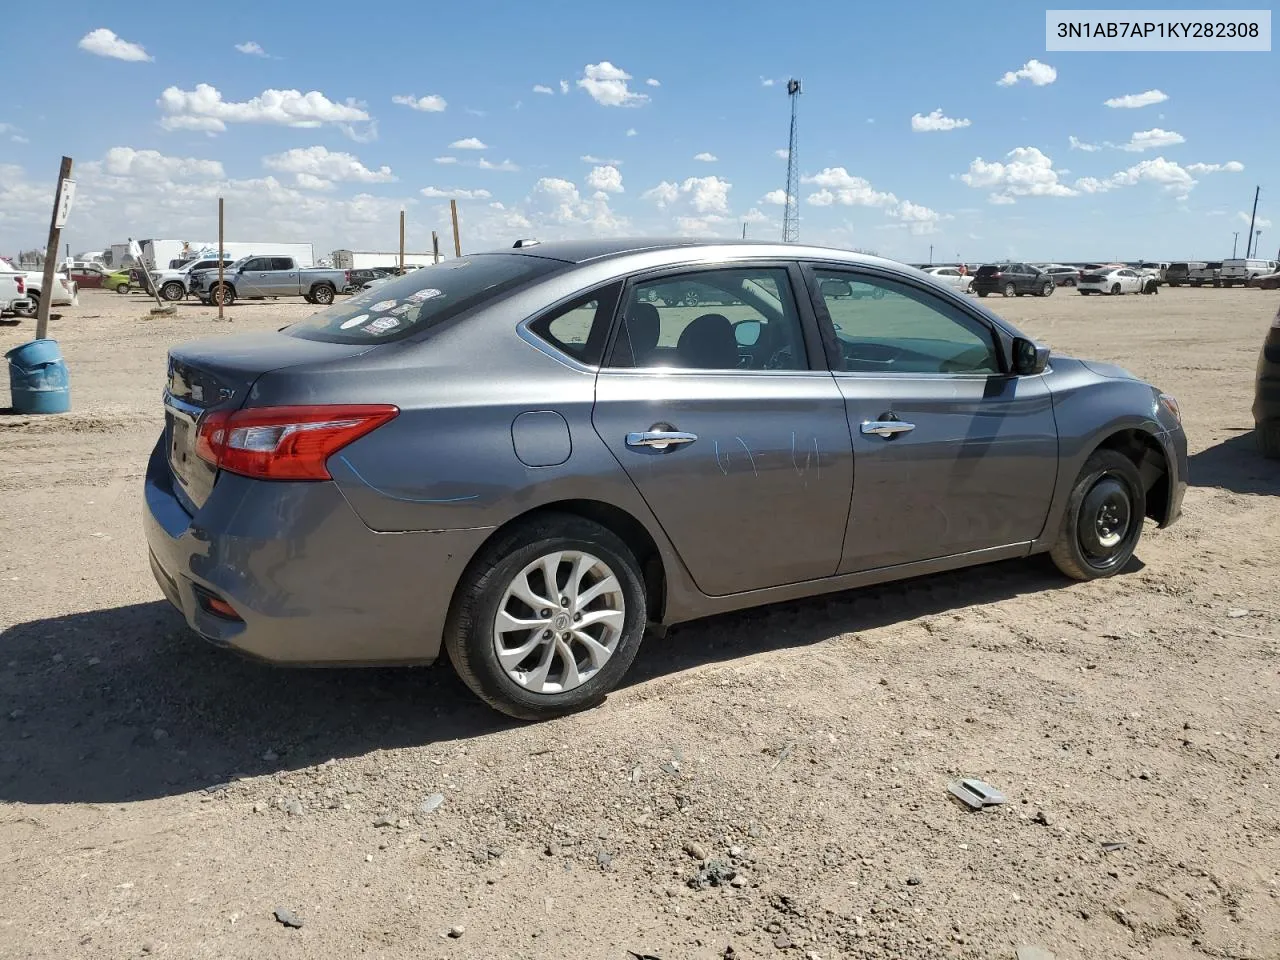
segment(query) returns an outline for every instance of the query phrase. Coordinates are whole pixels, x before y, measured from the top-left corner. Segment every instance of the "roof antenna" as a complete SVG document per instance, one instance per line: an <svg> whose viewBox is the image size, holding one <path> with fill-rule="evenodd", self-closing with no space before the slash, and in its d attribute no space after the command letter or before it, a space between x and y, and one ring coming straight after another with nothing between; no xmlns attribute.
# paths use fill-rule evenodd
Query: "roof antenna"
<svg viewBox="0 0 1280 960"><path fill-rule="evenodd" d="M534 238L525 238L523 239L519 239L513 244L513 248L517 248L528 247L537 245L541 242Z"/></svg>

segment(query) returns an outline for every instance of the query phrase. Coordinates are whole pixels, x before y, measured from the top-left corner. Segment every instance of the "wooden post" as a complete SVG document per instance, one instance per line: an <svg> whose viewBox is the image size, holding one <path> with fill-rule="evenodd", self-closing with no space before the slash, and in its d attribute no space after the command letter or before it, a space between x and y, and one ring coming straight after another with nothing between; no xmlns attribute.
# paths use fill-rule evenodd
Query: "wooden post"
<svg viewBox="0 0 1280 960"><path fill-rule="evenodd" d="M218 280L220 292L223 284L225 275L224 258L224 198L218 197ZM220 293L218 300L218 320L222 321L224 317L223 297Z"/></svg>
<svg viewBox="0 0 1280 960"><path fill-rule="evenodd" d="M433 230L432 233L432 241L433 263L438 264L440 259L439 248L439 241L437 232Z"/></svg>
<svg viewBox="0 0 1280 960"><path fill-rule="evenodd" d="M43 279L37 314L36 340L47 338L49 315L54 286L61 229L59 225L59 214L61 207L64 181L70 178L73 166L72 158L62 156L59 177L56 187L48 240L45 250L45 261L43 267Z"/></svg>
<svg viewBox="0 0 1280 960"><path fill-rule="evenodd" d="M451 207L451 213L454 241L455 257L461 257L459 225L457 209L456 199L451 199L450 203Z"/></svg>
<svg viewBox="0 0 1280 960"><path fill-rule="evenodd" d="M402 208L400 212L399 231L399 265L400 273L403 274L405 269L405 212Z"/></svg>

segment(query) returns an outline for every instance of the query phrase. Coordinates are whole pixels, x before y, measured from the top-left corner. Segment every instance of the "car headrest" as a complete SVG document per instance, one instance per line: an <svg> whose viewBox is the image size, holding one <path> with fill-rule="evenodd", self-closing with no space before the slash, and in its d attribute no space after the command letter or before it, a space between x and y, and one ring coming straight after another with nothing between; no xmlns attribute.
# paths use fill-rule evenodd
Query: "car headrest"
<svg viewBox="0 0 1280 960"><path fill-rule="evenodd" d="M706 369L736 369L738 365L738 349L731 322L723 315L711 313L699 316L689 324L681 334L677 344L677 350L682 366Z"/></svg>
<svg viewBox="0 0 1280 960"><path fill-rule="evenodd" d="M628 307L618 334L617 351L617 363L621 366L638 366L644 364L648 356L657 345L660 337L660 316L658 310L651 303L637 302Z"/></svg>

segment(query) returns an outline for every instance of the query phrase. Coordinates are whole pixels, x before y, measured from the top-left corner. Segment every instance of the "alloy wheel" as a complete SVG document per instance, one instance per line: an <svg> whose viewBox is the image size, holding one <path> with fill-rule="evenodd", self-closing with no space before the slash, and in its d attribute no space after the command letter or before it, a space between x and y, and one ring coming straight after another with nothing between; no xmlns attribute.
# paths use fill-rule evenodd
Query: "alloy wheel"
<svg viewBox="0 0 1280 960"><path fill-rule="evenodd" d="M493 647L501 668L512 681L533 694L561 694L589 682L613 655L623 634L626 608L622 585L612 569L601 559L587 552L567 550L550 553L526 565L513 579L504 592L493 625Z"/></svg>

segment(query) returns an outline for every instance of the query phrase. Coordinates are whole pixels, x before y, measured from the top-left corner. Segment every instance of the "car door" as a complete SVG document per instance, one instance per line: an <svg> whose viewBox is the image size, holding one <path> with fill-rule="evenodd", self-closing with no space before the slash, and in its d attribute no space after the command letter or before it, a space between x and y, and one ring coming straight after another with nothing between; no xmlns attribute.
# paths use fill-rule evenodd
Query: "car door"
<svg viewBox="0 0 1280 960"><path fill-rule="evenodd" d="M234 279L237 295L242 298L263 297L270 295L267 291L271 283L271 257L255 257L245 262L238 274Z"/></svg>
<svg viewBox="0 0 1280 960"><path fill-rule="evenodd" d="M621 299L617 331L597 379L593 422L598 433L649 505L700 591L717 596L831 576L839 564L852 486L851 441L842 396L824 362L812 313L797 266L772 261L653 273L630 278Z"/></svg>
<svg viewBox="0 0 1280 960"><path fill-rule="evenodd" d="M902 279L867 271L813 264L807 270L820 325L831 325L825 336L851 428L854 457L854 490L839 573L849 573L1028 542L1042 534L1057 473L1057 435L1051 396L1042 376L1009 375L991 320L951 298Z"/></svg>
<svg viewBox="0 0 1280 960"><path fill-rule="evenodd" d="M279 296L297 296L300 292L300 273L293 259L288 257L273 257L271 261L272 265L272 274L271 283L272 295Z"/></svg>

